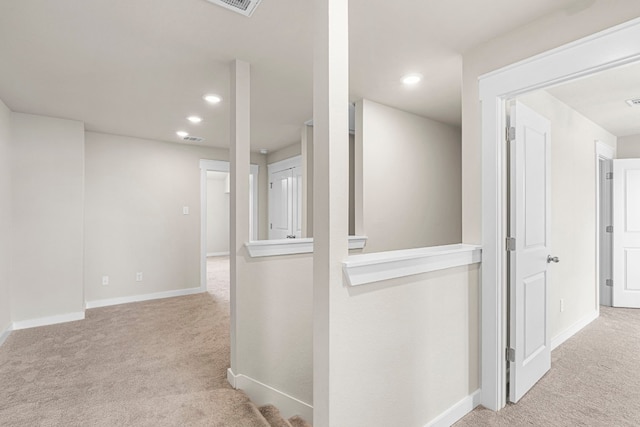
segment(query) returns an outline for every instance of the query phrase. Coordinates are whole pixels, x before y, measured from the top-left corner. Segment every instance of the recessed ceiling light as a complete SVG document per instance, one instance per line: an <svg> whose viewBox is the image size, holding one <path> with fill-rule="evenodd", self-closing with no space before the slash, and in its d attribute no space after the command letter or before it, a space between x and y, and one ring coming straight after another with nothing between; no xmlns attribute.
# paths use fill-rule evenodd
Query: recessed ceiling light
<svg viewBox="0 0 640 427"><path fill-rule="evenodd" d="M190 134L188 132L184 131L178 131L176 132L177 136L178 136L182 138L186 137Z"/></svg>
<svg viewBox="0 0 640 427"><path fill-rule="evenodd" d="M268 154L268 150L266 149L260 149L260 154L261 154L265 155Z"/></svg>
<svg viewBox="0 0 640 427"><path fill-rule="evenodd" d="M414 85L418 83L422 80L422 76L421 74L413 73L414 74L409 74L404 76L402 79L402 83L406 85Z"/></svg>
<svg viewBox="0 0 640 427"><path fill-rule="evenodd" d="M207 94L203 96L203 98L204 100L211 104L217 104L221 102L222 100L223 99L219 96L214 94Z"/></svg>
<svg viewBox="0 0 640 427"><path fill-rule="evenodd" d="M196 124L202 122L202 118L198 116L190 116L186 118L192 123Z"/></svg>

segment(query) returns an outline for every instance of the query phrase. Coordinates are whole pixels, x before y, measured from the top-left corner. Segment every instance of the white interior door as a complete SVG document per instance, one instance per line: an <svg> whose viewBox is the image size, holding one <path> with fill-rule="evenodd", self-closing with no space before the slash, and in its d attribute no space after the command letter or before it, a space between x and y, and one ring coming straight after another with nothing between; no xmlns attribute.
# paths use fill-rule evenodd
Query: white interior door
<svg viewBox="0 0 640 427"><path fill-rule="evenodd" d="M509 311L510 317L509 348L509 401L516 402L549 370L551 366L548 306L549 277L548 270L548 258L550 251L550 127L549 121L521 103L517 102L511 106L509 120L511 129L509 138L510 162L510 192L509 235L513 240L509 241Z"/></svg>
<svg viewBox="0 0 640 427"><path fill-rule="evenodd" d="M293 234L293 227L292 223L293 215L293 187L292 170L288 169L270 174L269 203L269 239L283 239L287 238Z"/></svg>
<svg viewBox="0 0 640 427"><path fill-rule="evenodd" d="M302 167L296 167L292 169L293 193L293 232L296 238L302 238L302 196L303 184Z"/></svg>
<svg viewBox="0 0 640 427"><path fill-rule="evenodd" d="M622 160L613 160L613 202L614 206L613 235L613 307L623 307L640 308L640 159L624 159Z"/></svg>

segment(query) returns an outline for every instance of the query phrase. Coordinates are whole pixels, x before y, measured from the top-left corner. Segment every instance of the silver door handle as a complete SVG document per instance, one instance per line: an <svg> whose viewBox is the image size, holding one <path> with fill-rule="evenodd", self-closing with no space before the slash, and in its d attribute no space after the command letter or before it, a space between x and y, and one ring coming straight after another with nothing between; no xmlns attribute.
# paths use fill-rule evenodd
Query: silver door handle
<svg viewBox="0 0 640 427"><path fill-rule="evenodd" d="M550 255L548 255L547 259L547 263L552 263L550 262L559 263L559 258L557 256L553 257Z"/></svg>

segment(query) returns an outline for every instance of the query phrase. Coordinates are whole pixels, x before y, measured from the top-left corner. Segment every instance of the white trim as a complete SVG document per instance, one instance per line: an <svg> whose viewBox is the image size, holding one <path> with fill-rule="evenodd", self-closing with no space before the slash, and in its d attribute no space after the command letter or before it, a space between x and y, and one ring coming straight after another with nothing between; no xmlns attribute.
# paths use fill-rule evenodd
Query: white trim
<svg viewBox="0 0 640 427"><path fill-rule="evenodd" d="M279 161L271 163L267 165L269 177L273 173L281 171L298 167L298 168L302 166L302 155L296 155L296 156Z"/></svg>
<svg viewBox="0 0 640 427"><path fill-rule="evenodd" d="M223 172L230 172L230 163L227 161L215 160L201 159L199 165L200 163L200 169L207 171L207 170Z"/></svg>
<svg viewBox="0 0 640 427"><path fill-rule="evenodd" d="M76 312L33 319L25 320L21 321L13 322L12 326L12 330L16 331L17 330L27 329L37 327L46 326L63 323L81 320L85 319L85 312L83 311L81 312Z"/></svg>
<svg viewBox="0 0 640 427"><path fill-rule="evenodd" d="M482 255L481 246L461 244L448 245L365 254L349 256L343 264L343 269L347 283L351 286L357 286L390 279L425 273L438 270L467 265L481 262Z"/></svg>
<svg viewBox="0 0 640 427"><path fill-rule="evenodd" d="M595 310L575 323L564 331L559 334L551 340L551 350L555 349L599 317L599 311Z"/></svg>
<svg viewBox="0 0 640 427"><path fill-rule="evenodd" d="M461 419L480 405L481 392L480 388L470 395L464 398L437 417L424 426L426 427L449 427Z"/></svg>
<svg viewBox="0 0 640 427"><path fill-rule="evenodd" d="M308 422L313 424L313 406L296 398L276 389L247 376L240 374L237 375L229 368L227 372L227 378L232 387L243 391L248 395L252 402L258 406L262 406L267 404L271 404L277 407L284 418L289 418L296 415L300 416Z"/></svg>
<svg viewBox="0 0 640 427"><path fill-rule="evenodd" d="M595 152L597 157L603 158L611 160L616 157L616 148L610 146L605 144L598 140L595 140Z"/></svg>
<svg viewBox="0 0 640 427"><path fill-rule="evenodd" d="M89 301L86 302L85 306L87 309L103 307L129 303L176 297L204 293L200 287L196 287L194 288L182 289L178 290L166 291L154 293L137 295Z"/></svg>
<svg viewBox="0 0 640 427"><path fill-rule="evenodd" d="M506 200L504 192L505 180L504 170L505 146L503 140L505 125L505 100L524 93L637 61L640 57L640 19L635 19L626 23L549 51L480 77L479 89L482 117L482 214L483 258L481 288L481 373L482 405L493 410L499 410L506 405L506 362L504 357L506 321L504 300L505 278L505 253L504 249Z"/></svg>
<svg viewBox="0 0 640 427"><path fill-rule="evenodd" d="M0 346L2 346L6 340L10 335L13 329L11 324L9 324L5 330L1 333L0 334Z"/></svg>
<svg viewBox="0 0 640 427"><path fill-rule="evenodd" d="M253 258L260 257L313 253L313 238L298 238L296 239L280 239L253 241L245 243L249 256ZM349 250L363 249L368 238L365 236L349 236Z"/></svg>
<svg viewBox="0 0 640 427"><path fill-rule="evenodd" d="M214 257L229 256L230 254L230 252L228 251L226 252L215 252L207 253L206 256L209 257Z"/></svg>

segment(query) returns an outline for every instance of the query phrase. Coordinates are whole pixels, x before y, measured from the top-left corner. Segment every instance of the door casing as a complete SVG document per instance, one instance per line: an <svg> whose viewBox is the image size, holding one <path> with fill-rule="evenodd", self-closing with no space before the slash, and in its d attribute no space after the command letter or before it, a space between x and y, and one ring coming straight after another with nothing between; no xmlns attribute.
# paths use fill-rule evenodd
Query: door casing
<svg viewBox="0 0 640 427"><path fill-rule="evenodd" d="M601 71L640 61L640 19L636 19L482 76L479 80L479 99L481 103L482 178L482 237L483 257L481 279L481 404L492 410L499 410L506 405L506 308L505 287L507 282L505 241L506 235L506 175L505 166L506 146L504 139L506 124L505 100L536 90L565 82Z"/></svg>

